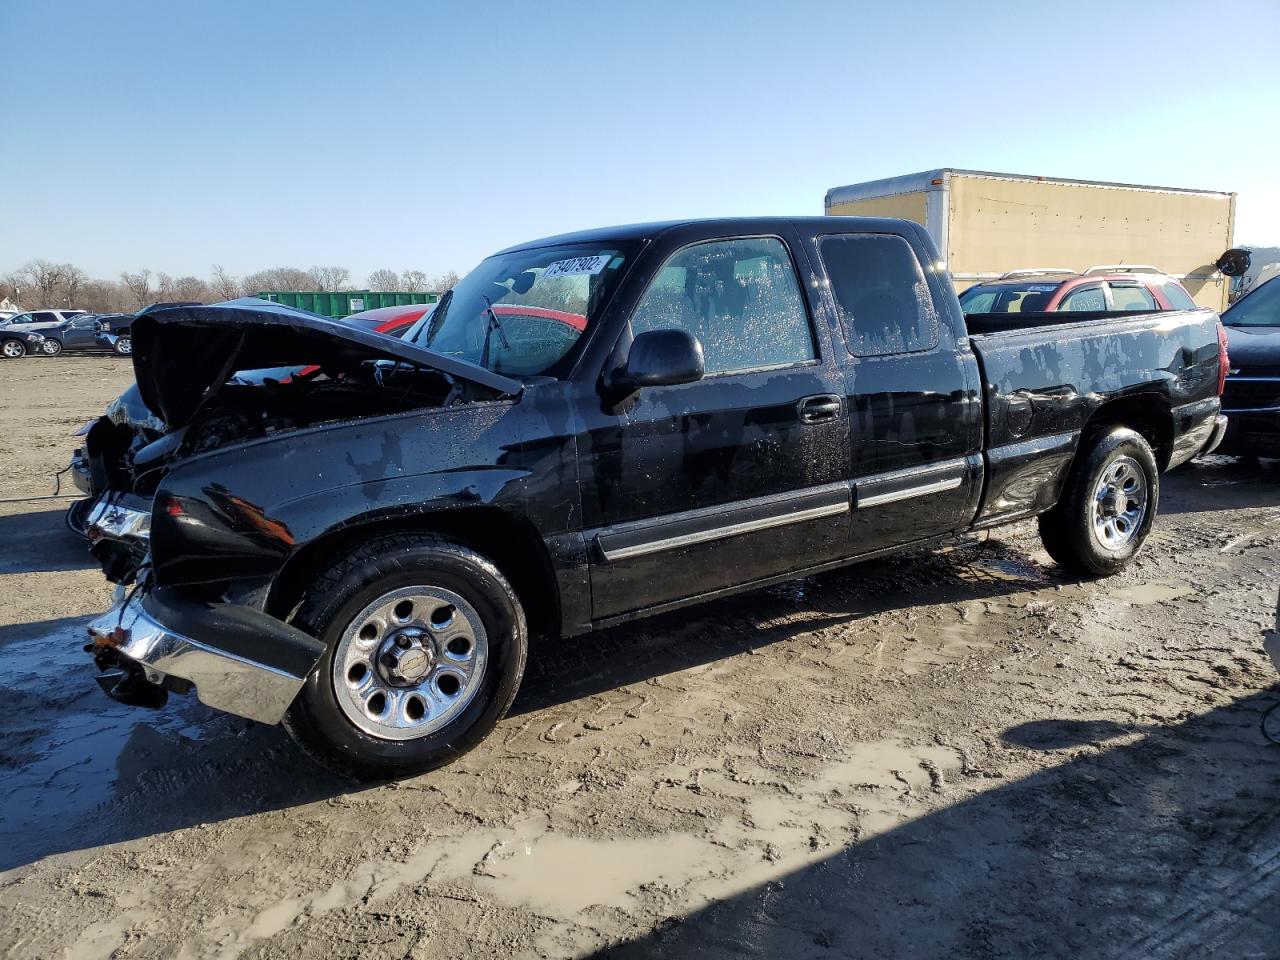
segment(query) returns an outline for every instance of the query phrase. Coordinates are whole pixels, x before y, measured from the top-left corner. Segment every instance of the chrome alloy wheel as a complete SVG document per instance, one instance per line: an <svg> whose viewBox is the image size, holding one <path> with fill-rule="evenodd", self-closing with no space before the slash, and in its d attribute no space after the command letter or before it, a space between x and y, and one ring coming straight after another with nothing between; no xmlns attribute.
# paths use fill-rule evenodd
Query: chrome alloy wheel
<svg viewBox="0 0 1280 960"><path fill-rule="evenodd" d="M1106 468L1095 491L1094 502L1093 527L1095 535L1101 544L1110 549L1120 549L1135 539L1144 521L1148 507L1147 481L1141 466L1132 457L1121 457Z"/></svg>
<svg viewBox="0 0 1280 960"><path fill-rule="evenodd" d="M25 348L19 341L13 340L8 340L3 343L2 353L6 358L15 359L22 357L25 353Z"/></svg>
<svg viewBox="0 0 1280 960"><path fill-rule="evenodd" d="M333 657L333 685L340 708L355 726L374 737L392 740L416 739L436 732L456 717L472 701L483 679L488 657L488 640L484 625L475 609L457 594L437 586L410 586L389 592L374 600L352 620L340 638Z"/></svg>

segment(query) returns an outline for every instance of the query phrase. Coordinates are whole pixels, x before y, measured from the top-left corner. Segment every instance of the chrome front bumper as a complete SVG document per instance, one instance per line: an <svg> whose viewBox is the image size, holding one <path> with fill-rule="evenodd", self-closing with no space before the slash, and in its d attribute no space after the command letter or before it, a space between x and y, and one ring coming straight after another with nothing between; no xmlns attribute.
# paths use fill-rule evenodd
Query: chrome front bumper
<svg viewBox="0 0 1280 960"><path fill-rule="evenodd" d="M323 645L304 633L255 609L231 604L209 604L180 598L171 591L140 589L88 625L91 649L100 664L106 661L130 669L139 669L147 681L162 687L170 677L193 684L199 701L213 708L272 725L279 722L323 652Z"/></svg>

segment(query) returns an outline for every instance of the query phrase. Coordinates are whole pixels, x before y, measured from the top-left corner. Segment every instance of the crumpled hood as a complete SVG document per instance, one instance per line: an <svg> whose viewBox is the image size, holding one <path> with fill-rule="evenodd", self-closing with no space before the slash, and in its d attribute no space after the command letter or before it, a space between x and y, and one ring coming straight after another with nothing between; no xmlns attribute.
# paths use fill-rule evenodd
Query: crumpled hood
<svg viewBox="0 0 1280 960"><path fill-rule="evenodd" d="M1229 366L1232 370L1238 369L1243 371L1260 368L1280 369L1280 327L1239 326L1235 327L1227 326Z"/></svg>
<svg viewBox="0 0 1280 960"><path fill-rule="evenodd" d="M211 305L157 308L139 313L132 323L132 360L139 391L147 407L159 414L172 430L187 424L202 404L218 392L234 371L309 364L333 368L379 359L397 360L443 372L449 376L485 387L504 397L520 394L522 383L473 364L387 336L298 309L252 297Z"/></svg>
<svg viewBox="0 0 1280 960"><path fill-rule="evenodd" d="M167 432L167 426L143 401L137 385L133 384L118 397L107 405L104 412L104 417L113 424L136 430L145 429L160 434Z"/></svg>

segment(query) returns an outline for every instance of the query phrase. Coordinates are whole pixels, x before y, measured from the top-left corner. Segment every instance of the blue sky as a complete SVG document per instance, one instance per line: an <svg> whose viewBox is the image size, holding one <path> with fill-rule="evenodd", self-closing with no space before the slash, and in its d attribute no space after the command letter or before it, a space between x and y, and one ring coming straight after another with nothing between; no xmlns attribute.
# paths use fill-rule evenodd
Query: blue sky
<svg viewBox="0 0 1280 960"><path fill-rule="evenodd" d="M1238 0L1234 3L715 3L334 3L3 0L0 4L0 274L36 257L76 263L97 277L140 268L206 276L215 261L237 274L276 265L344 264L358 281L375 268L467 271L484 255L510 243L586 226L684 216L819 213L829 186L946 166L1238 191L1237 243L1280 244L1280 25L1278 0Z"/></svg>

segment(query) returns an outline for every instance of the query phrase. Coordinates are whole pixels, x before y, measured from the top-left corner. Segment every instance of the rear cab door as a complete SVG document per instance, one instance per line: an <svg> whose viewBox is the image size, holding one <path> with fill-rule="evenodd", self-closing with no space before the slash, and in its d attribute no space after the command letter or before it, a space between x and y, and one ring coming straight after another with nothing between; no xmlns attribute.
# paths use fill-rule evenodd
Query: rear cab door
<svg viewBox="0 0 1280 960"><path fill-rule="evenodd" d="M827 325L814 323L812 292L818 280L789 223L765 220L757 233L737 221L730 236L715 222L684 225L653 240L640 275L629 279L606 371L621 363L632 337L649 330L684 329L699 339L705 355L705 377L693 383L641 389L624 408L611 407L594 393L583 398L579 413L583 427L579 450L585 536L589 553L593 616L596 623L835 560L847 552L850 499L847 471L849 452L842 368Z"/></svg>
<svg viewBox="0 0 1280 960"><path fill-rule="evenodd" d="M966 528L975 516L982 489L983 400L977 360L969 345L959 301L930 241L916 225L900 221L828 219L805 234L810 255L824 271L844 369L843 388L850 411L850 473L855 491L849 554L861 555Z"/></svg>

